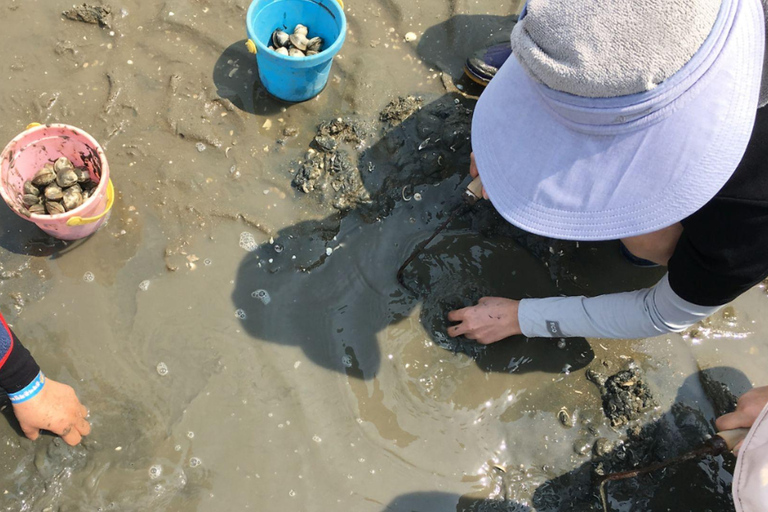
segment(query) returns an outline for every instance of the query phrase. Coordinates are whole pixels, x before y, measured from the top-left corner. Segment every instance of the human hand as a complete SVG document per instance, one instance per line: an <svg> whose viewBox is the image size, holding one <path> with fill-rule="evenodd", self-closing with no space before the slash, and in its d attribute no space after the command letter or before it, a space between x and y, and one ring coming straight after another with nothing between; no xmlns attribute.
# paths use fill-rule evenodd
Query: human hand
<svg viewBox="0 0 768 512"><path fill-rule="evenodd" d="M91 427L86 418L88 411L80 402L72 387L47 378L43 387L37 395L24 402L13 404L14 413L26 437L34 441L38 438L41 429L50 431L61 436L66 443L73 446L79 444L82 438L90 433Z"/></svg>
<svg viewBox="0 0 768 512"><path fill-rule="evenodd" d="M477 168L475 160L474 153L471 153L470 158L471 160L470 165L470 169L469 171L472 178L476 178L479 176L479 172ZM482 191L482 195L485 200L489 199L488 195L483 186Z"/></svg>
<svg viewBox="0 0 768 512"><path fill-rule="evenodd" d="M449 327L447 331L450 336L455 337L462 335L479 343L485 345L493 343L517 334L521 334L518 318L519 301L500 297L484 297L479 300L477 305L449 312L448 320L452 322L458 322L458 324Z"/></svg>
<svg viewBox="0 0 768 512"><path fill-rule="evenodd" d="M768 386L753 388L745 393L738 399L738 403L735 411L721 416L716 419L716 428L720 431L742 428L750 428L762 411L768 402ZM734 447L734 452L738 452L741 447L742 441Z"/></svg>

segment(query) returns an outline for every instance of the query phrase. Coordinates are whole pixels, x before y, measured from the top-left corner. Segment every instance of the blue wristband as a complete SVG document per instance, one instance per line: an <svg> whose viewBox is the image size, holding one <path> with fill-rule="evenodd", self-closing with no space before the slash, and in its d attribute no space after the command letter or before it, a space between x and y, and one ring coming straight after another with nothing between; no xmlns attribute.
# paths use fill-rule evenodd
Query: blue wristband
<svg viewBox="0 0 768 512"><path fill-rule="evenodd" d="M11 400L12 404L17 404L25 402L36 396L43 388L46 380L41 370L34 379L25 387L17 392L8 394L9 399Z"/></svg>

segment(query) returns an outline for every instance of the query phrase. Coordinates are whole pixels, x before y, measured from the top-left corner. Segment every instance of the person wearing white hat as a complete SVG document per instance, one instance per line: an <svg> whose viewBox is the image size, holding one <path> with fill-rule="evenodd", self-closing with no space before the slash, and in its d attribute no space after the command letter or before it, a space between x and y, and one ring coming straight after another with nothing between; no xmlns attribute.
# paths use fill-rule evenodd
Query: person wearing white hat
<svg viewBox="0 0 768 512"><path fill-rule="evenodd" d="M520 333L530 337L641 338L684 329L711 314L768 276L768 109L758 107L768 102L768 80L763 81L766 18L760 0L646 0L642 2L574 0L565 1L529 0L511 34L512 56L502 65L480 98L472 121L473 175L481 175L485 195L507 221L529 232L555 238L580 241L621 240L634 255L668 267L668 272L653 288L594 297L557 297L538 299L483 298L474 306L450 312L448 335L468 337L486 345Z"/></svg>

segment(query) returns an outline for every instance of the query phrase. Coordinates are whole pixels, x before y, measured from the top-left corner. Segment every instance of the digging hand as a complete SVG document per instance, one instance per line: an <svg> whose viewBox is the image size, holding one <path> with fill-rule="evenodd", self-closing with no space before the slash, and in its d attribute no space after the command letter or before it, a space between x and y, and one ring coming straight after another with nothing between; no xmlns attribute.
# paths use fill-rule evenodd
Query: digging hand
<svg viewBox="0 0 768 512"><path fill-rule="evenodd" d="M514 335L521 334L518 318L519 301L500 297L484 297L479 300L477 305L452 311L448 315L448 321L459 323L448 328L447 332L449 336L456 337L462 335L479 343L485 345L493 343Z"/></svg>
<svg viewBox="0 0 768 512"><path fill-rule="evenodd" d="M34 441L39 437L41 429L50 431L60 436L68 444L73 446L79 444L82 438L90 433L91 428L87 418L88 412L78 399L72 387L47 378L41 391L34 397L24 402L13 405L14 413L26 437Z"/></svg>
<svg viewBox="0 0 768 512"><path fill-rule="evenodd" d="M749 390L740 397L735 411L724 415L716 419L716 426L718 430L728 430L740 428L750 428L762 411L768 402L768 386L764 386ZM738 453L742 443L735 446L734 452Z"/></svg>

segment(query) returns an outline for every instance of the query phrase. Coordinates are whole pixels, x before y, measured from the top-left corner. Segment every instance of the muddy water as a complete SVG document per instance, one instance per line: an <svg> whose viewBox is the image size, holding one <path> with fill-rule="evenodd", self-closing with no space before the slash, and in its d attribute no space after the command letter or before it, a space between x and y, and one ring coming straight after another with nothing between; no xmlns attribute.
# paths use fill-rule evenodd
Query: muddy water
<svg viewBox="0 0 768 512"><path fill-rule="evenodd" d="M695 375L699 364L737 392L765 382L767 293L757 288L738 300L729 311L685 334L638 341L518 339L484 349L444 338L444 312L489 293L520 297L622 290L653 283L659 271L635 269L619 258L615 244L560 244L501 229L486 205L454 224L415 261L406 274L417 295L400 288L394 279L398 266L456 203L466 171L469 146L462 146L432 175L433 160L409 160L397 151L401 135L431 124L416 113L402 132L385 131L377 113L397 95L421 94L426 104L471 109L473 102L440 76L443 71L471 95L479 92L459 79L465 52L507 25L519 2L368 2L348 5L350 35L334 65L329 86L318 98L295 106L272 101L258 82L255 63L243 48L245 1L168 1L150 6L131 0L115 5L111 30L64 20L59 13L70 4L51 0L8 1L1 6L4 81L0 87L0 140L9 140L29 122L66 122L86 129L105 145L119 195L108 223L92 238L76 243L55 242L6 209L0 209L0 308L50 377L72 384L91 411L93 433L81 447L69 448L51 436L32 443L19 436L13 421L0 422L0 509L5 510L305 510L309 511L588 510L598 506L589 484L590 450L596 439L627 440L626 433L611 431L602 415L598 389L583 376L588 367L608 373L633 358L642 366L660 407L642 420L657 425L665 456L711 432L712 410ZM367 124L363 179L373 198L371 204L344 214L289 185L319 122L339 117ZM731 460L697 462L664 476L609 488L614 510L728 510ZM557 421L563 406L574 421L571 429ZM408 30L420 35L413 44L402 41ZM298 128L298 136L284 136L284 128ZM691 502L680 505L680 488Z"/></svg>

